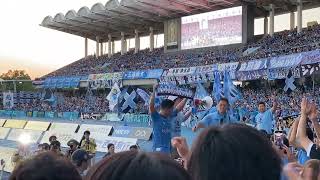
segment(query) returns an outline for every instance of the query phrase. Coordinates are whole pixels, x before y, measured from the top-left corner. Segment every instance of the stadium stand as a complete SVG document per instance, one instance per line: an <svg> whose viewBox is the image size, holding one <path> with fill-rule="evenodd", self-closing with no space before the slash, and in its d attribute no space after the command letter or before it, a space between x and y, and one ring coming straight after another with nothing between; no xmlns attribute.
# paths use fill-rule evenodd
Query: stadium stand
<svg viewBox="0 0 320 180"><path fill-rule="evenodd" d="M215 48L202 50L203 51L189 50L175 53L163 54L163 48L156 49L150 53L149 49L140 51L135 55L133 50L122 56L118 53L109 58L105 55L95 58L95 56L90 56L79 60L47 75L43 77L60 76L85 75L98 73L117 72L132 70L153 69L160 68L164 69L178 67L186 67L212 64L217 63L239 62L243 62L251 60L283 55L314 50L320 47L320 25L315 25L315 26L304 28L302 32L298 34L295 30L288 30L276 33L272 37L268 36L254 42L248 43L247 45L236 48L215 50ZM252 47L260 47L257 51L247 56L243 56L243 52Z"/></svg>

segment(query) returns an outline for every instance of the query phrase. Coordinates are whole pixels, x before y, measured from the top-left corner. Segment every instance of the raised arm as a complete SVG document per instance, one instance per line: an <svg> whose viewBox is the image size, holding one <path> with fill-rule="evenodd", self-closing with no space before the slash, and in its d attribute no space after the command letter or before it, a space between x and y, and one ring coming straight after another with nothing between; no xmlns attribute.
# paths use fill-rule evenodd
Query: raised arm
<svg viewBox="0 0 320 180"><path fill-rule="evenodd" d="M192 110L189 110L184 116L183 122L187 120L188 120L192 113Z"/></svg>
<svg viewBox="0 0 320 180"><path fill-rule="evenodd" d="M311 146L309 145L314 143L307 137L306 132L306 126L308 113L307 111L308 107L308 103L305 97L302 99L301 106L301 114L298 126L297 135L297 140L299 144L303 147L305 151L308 151L308 147Z"/></svg>
<svg viewBox="0 0 320 180"><path fill-rule="evenodd" d="M320 137L320 126L318 120L318 111L315 103L313 103L311 107L311 112L309 117L313 124L317 137Z"/></svg>
<svg viewBox="0 0 320 180"><path fill-rule="evenodd" d="M177 111L178 112L182 111L187 101L187 99L185 98L175 107Z"/></svg>
<svg viewBox="0 0 320 180"><path fill-rule="evenodd" d="M158 85L159 84L155 84L153 87L153 91L151 97L150 96L149 111L150 115L151 114L155 112L156 112L155 103L155 96Z"/></svg>
<svg viewBox="0 0 320 180"><path fill-rule="evenodd" d="M297 132L299 121L299 116L298 119L297 117L292 125L288 136L289 140L289 144L295 147L300 147L299 143L297 143L296 138Z"/></svg>

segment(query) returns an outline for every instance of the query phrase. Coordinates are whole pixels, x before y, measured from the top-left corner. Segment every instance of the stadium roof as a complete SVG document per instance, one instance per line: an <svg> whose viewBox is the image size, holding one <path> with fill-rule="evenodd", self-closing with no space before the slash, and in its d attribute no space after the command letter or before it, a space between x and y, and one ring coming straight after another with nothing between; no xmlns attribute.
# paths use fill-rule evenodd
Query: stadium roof
<svg viewBox="0 0 320 180"><path fill-rule="evenodd" d="M238 6L244 3L253 3L257 5L257 16L265 16L268 4L273 3L282 11L284 10L288 11L293 9L298 0L109 0L105 5L98 3L94 4L91 8L85 6L81 8L76 12L75 10L69 10L65 15L62 13L58 13L53 17L49 16L45 17L41 24L41 26L91 39L96 41L96 36L99 36L102 42L108 41L108 34L111 34L113 40L118 40L122 37L120 31L125 33L126 38L134 37L134 30L137 29L140 36L147 35L149 34L149 27L153 27L155 35L164 31L163 22L166 20L183 16L227 8L230 7ZM311 2L304 1L304 3L310 3Z"/></svg>

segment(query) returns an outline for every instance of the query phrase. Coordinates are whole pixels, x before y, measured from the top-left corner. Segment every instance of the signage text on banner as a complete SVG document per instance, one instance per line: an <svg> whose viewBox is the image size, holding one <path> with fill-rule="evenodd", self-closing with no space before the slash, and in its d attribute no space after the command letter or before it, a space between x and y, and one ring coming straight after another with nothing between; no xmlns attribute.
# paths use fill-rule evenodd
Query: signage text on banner
<svg viewBox="0 0 320 180"><path fill-rule="evenodd" d="M0 127L0 139L5 139L7 136L10 130L10 128L6 128Z"/></svg>
<svg viewBox="0 0 320 180"><path fill-rule="evenodd" d="M163 72L163 70L161 69L151 69L153 70L148 70L134 71L130 71L124 72L123 77L123 79L131 80L134 79L159 79L161 76Z"/></svg>
<svg viewBox="0 0 320 180"><path fill-rule="evenodd" d="M121 82L123 74L119 72L120 73L114 73L96 74L90 74L88 78L89 82L89 87L93 89L102 88L110 88L115 84L113 83L117 82L121 88L122 84Z"/></svg>
<svg viewBox="0 0 320 180"><path fill-rule="evenodd" d="M118 116L118 114L116 113L106 113L102 118L101 120L112 121L122 121L123 117L123 115Z"/></svg>
<svg viewBox="0 0 320 180"><path fill-rule="evenodd" d="M126 123L131 123L135 124L134 123L146 125L147 126L150 120L150 116L149 115L141 114L125 114L123 118Z"/></svg>
<svg viewBox="0 0 320 180"><path fill-rule="evenodd" d="M4 127L11 128L19 128L17 129L21 128L20 129L24 128L25 125L27 121L23 120L7 120L4 126Z"/></svg>
<svg viewBox="0 0 320 180"><path fill-rule="evenodd" d="M102 134L95 138L95 140L97 145L97 151L102 152L107 152L107 146L110 142L111 143L115 145L115 152L118 152L125 151L129 150L130 146L138 144L137 143L137 139L130 138L116 137L111 137L105 134Z"/></svg>
<svg viewBox="0 0 320 180"><path fill-rule="evenodd" d="M152 132L152 128L133 127L126 126L119 126L114 128L114 133L113 131L112 136L117 137L124 137L140 139L145 140L149 140L151 136Z"/></svg>
<svg viewBox="0 0 320 180"><path fill-rule="evenodd" d="M50 124L50 122L34 121L28 121L25 127L24 128L24 129L35 130L42 131L46 131L48 128Z"/></svg>
<svg viewBox="0 0 320 180"><path fill-rule="evenodd" d="M158 95L171 95L183 97L192 99L194 95L193 91L189 89L185 88L181 88L177 86L169 84L160 84L157 90Z"/></svg>
<svg viewBox="0 0 320 180"><path fill-rule="evenodd" d="M110 131L112 130L112 126L102 125L85 124L81 124L79 130L78 129L78 134L81 134L81 136L83 135L84 131L89 130L93 138L94 138L94 134L105 134L109 135Z"/></svg>

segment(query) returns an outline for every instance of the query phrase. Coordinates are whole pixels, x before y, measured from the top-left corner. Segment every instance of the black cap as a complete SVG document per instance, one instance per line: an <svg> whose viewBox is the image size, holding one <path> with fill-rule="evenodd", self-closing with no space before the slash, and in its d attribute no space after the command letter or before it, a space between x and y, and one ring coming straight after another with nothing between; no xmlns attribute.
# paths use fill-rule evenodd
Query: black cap
<svg viewBox="0 0 320 180"><path fill-rule="evenodd" d="M79 145L79 142L77 140L73 139L72 139L68 141L67 144L69 146L74 145L78 146L76 145Z"/></svg>
<svg viewBox="0 0 320 180"><path fill-rule="evenodd" d="M86 151L82 149L77 149L79 150L74 151L72 155L71 156L71 161L75 164L81 164L81 162L89 160L89 155Z"/></svg>

